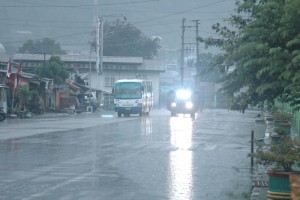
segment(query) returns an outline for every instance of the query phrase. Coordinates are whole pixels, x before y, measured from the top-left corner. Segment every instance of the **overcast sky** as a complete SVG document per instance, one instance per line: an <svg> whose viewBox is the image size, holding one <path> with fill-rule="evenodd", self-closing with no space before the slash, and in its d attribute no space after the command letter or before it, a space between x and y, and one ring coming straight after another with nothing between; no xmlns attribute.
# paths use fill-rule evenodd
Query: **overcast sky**
<svg viewBox="0 0 300 200"><path fill-rule="evenodd" d="M196 26L192 20L199 20L199 36L206 37L213 34L210 27L217 22L221 22L233 12L235 0L84 0L4 0L0 0L0 23L1 27L0 36L0 42L21 46L24 41L28 39L41 39L47 37L52 38L59 42L62 46L67 45L87 47L91 36L90 32L94 31L93 22L93 17L95 14L95 10L94 4L98 2L98 16L105 16L104 21L111 21L117 18L126 17L128 22L136 26L149 37L154 36L158 36L162 38L162 45L164 49L179 49L181 41L181 28L182 18L186 18L186 26ZM186 28L185 42L195 42L195 27Z"/></svg>

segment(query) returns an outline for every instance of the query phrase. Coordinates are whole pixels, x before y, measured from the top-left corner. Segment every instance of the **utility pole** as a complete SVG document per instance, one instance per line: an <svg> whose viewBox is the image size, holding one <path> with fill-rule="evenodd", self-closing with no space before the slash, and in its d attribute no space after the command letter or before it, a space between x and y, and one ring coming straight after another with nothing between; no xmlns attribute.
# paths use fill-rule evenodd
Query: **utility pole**
<svg viewBox="0 0 300 200"><path fill-rule="evenodd" d="M194 21L196 24L195 28L196 26L196 55L197 63L199 60L199 40L198 42L199 34L199 25L198 27L199 23L200 20L191 20Z"/></svg>
<svg viewBox="0 0 300 200"><path fill-rule="evenodd" d="M182 34L181 41L182 39L181 44L181 61L180 65L181 64L180 68L181 80L181 86L183 86L183 82L184 70L184 42L185 26L185 20L187 19L183 18L182 21Z"/></svg>
<svg viewBox="0 0 300 200"><path fill-rule="evenodd" d="M200 69L199 70L200 66L199 50L199 40L198 42L199 34L199 21L201 20L191 20L196 23L196 27L195 25L196 29L196 65L197 77L199 77ZM199 78L198 79L199 81Z"/></svg>
<svg viewBox="0 0 300 200"><path fill-rule="evenodd" d="M184 17L182 20L182 35L181 40L182 38L181 45L181 61L180 65L181 64L180 68L181 82L181 86L185 85L184 84L184 57L185 45L187 44L191 45L196 43L185 43L184 36L185 38L185 29L188 28L192 28L196 26L185 26L185 22L186 20ZM197 51L199 51L198 49L197 47Z"/></svg>
<svg viewBox="0 0 300 200"><path fill-rule="evenodd" d="M100 69L99 73L102 74L103 70L103 17L100 17L100 34L99 39L100 45L99 54L100 52L99 59L100 65Z"/></svg>
<svg viewBox="0 0 300 200"><path fill-rule="evenodd" d="M99 72L100 55L100 20L98 16L97 20L96 35L96 71Z"/></svg>
<svg viewBox="0 0 300 200"><path fill-rule="evenodd" d="M90 109L92 112L91 101L91 83L92 85L91 76L91 65L92 67L91 62L92 48L90 48L89 55L89 95L88 93L89 97L89 107L87 107L87 111Z"/></svg>
<svg viewBox="0 0 300 200"><path fill-rule="evenodd" d="M103 56L103 19L102 17L98 17L97 20L98 24L97 22L96 37L96 52L97 56L96 63L96 69L99 74L102 74L103 66L103 60L102 62Z"/></svg>

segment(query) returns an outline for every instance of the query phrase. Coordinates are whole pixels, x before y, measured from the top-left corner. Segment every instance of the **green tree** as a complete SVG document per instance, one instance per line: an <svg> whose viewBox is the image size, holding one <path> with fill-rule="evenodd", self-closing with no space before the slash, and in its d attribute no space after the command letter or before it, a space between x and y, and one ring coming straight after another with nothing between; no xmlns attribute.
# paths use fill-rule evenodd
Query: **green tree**
<svg viewBox="0 0 300 200"><path fill-rule="evenodd" d="M221 74L218 68L217 68L210 66L211 61L212 63L213 58L213 54L211 53L203 53L199 55L199 63L196 62L195 64L197 69L197 79L201 82L216 82L220 81L221 75Z"/></svg>
<svg viewBox="0 0 300 200"><path fill-rule="evenodd" d="M67 72L64 67L64 63L61 61L60 57L56 56L51 56L49 60L47 61L46 62L44 67L44 65L40 65L40 66L36 68L34 72L40 76L43 77L51 79L53 79L55 84L61 84L65 83L65 81L69 76L68 70Z"/></svg>
<svg viewBox="0 0 300 200"><path fill-rule="evenodd" d="M129 23L119 20L109 23L104 23L103 44L103 55L108 56L133 56L142 57L148 59L154 58L157 54L160 47L159 43L159 39L152 39L146 36L137 28ZM96 44L95 39L92 43L92 48L96 50Z"/></svg>
<svg viewBox="0 0 300 200"><path fill-rule="evenodd" d="M49 38L45 38L41 40L28 40L18 49L18 53L22 53L39 54L44 54L44 53L53 55L54 54L60 54L58 55L66 54L66 52L65 51L61 49L61 47L59 43L55 42L55 40Z"/></svg>
<svg viewBox="0 0 300 200"><path fill-rule="evenodd" d="M209 46L217 46L222 51L214 59L211 65L220 68L224 73L225 77L223 90L232 96L243 88L248 88L248 102L256 105L265 101L273 103L275 98L279 98L283 101L292 103L294 105L299 105L300 73L299 66L300 62L300 25L300 1L296 0L291 0L287 1L283 0L245 0L241 1L236 1L237 8L235 13L228 20L229 26L222 26L218 23L212 27L220 37L216 38L199 39ZM229 68L232 72L228 73Z"/></svg>

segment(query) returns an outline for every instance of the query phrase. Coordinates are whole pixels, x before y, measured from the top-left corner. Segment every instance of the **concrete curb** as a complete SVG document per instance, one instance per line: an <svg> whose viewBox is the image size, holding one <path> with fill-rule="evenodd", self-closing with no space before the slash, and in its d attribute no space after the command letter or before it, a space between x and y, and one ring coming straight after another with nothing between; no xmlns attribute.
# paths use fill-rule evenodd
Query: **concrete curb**
<svg viewBox="0 0 300 200"><path fill-rule="evenodd" d="M251 200L265 200L267 199L268 183L268 177L266 173L266 169L264 167L257 164L254 165L253 174L253 186L251 196ZM260 138L266 143L270 142L269 141L269 134L272 128L272 124L271 124L265 119L268 119L266 114L262 114L264 115L262 116L264 119L260 121L265 124L264 138Z"/></svg>
<svg viewBox="0 0 300 200"><path fill-rule="evenodd" d="M254 187L252 191L251 200L266 200L267 198L267 189L264 187Z"/></svg>

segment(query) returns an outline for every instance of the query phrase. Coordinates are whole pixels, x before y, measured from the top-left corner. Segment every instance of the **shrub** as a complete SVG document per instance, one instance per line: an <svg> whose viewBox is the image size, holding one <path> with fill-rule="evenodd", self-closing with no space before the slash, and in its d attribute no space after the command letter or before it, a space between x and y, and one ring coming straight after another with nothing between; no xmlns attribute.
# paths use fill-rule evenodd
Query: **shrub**
<svg viewBox="0 0 300 200"><path fill-rule="evenodd" d="M256 158L257 163L266 166L273 166L274 169L288 171L292 171L294 166L299 167L300 167L300 143L299 139L294 139L290 137L286 136L282 136L280 142L281 143L275 144L265 145L257 143L258 147L255 153L249 154L252 157Z"/></svg>
<svg viewBox="0 0 300 200"><path fill-rule="evenodd" d="M278 120L291 121L292 119L292 114L289 112L284 111L280 110L275 112L274 112L273 116L274 120Z"/></svg>

